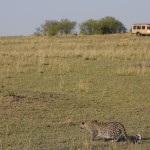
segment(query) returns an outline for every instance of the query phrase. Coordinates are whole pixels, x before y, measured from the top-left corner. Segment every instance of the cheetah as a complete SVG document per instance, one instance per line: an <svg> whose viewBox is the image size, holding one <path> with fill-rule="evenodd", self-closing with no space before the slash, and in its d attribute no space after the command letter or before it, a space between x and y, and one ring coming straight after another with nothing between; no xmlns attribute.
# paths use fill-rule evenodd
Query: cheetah
<svg viewBox="0 0 150 150"><path fill-rule="evenodd" d="M134 141L132 141L133 139L128 137L125 130L124 126L119 122L99 122L96 120L89 120L91 121L86 121L81 123L81 129L87 129L91 134L91 138L93 142L97 136L101 137L102 138L106 141L115 141L117 142L126 140L127 141L134 143L138 143L139 140L141 140L141 136L139 135L135 136Z"/></svg>

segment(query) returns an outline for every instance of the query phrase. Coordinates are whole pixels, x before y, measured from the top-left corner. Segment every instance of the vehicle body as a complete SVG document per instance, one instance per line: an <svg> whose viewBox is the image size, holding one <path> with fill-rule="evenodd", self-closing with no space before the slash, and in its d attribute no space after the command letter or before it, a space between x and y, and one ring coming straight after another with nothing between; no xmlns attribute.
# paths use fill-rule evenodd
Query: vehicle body
<svg viewBox="0 0 150 150"><path fill-rule="evenodd" d="M150 35L150 24L146 24L148 23L144 24L146 23L141 23L137 24L133 24L132 27L131 32L132 34L136 34L137 36L144 35Z"/></svg>

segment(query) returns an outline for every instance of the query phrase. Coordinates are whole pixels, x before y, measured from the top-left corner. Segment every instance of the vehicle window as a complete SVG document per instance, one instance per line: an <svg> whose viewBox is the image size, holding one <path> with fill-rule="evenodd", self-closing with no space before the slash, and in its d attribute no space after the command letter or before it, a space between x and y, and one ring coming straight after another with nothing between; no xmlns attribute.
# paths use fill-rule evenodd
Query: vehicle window
<svg viewBox="0 0 150 150"><path fill-rule="evenodd" d="M137 26L137 29L141 29L141 26Z"/></svg>
<svg viewBox="0 0 150 150"><path fill-rule="evenodd" d="M147 30L150 30L150 27L147 27Z"/></svg>
<svg viewBox="0 0 150 150"><path fill-rule="evenodd" d="M133 26L133 29L137 29L137 26Z"/></svg>
<svg viewBox="0 0 150 150"><path fill-rule="evenodd" d="M145 29L145 26L142 26L142 29Z"/></svg>

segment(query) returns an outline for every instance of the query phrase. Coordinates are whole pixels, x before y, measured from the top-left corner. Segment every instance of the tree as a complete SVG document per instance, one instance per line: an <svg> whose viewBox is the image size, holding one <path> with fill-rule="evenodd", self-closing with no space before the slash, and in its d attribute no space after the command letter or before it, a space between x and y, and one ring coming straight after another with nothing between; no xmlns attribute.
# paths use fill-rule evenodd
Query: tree
<svg viewBox="0 0 150 150"><path fill-rule="evenodd" d="M60 29L59 22L54 20L53 21L49 21L49 24L47 28L47 35L52 36L57 35Z"/></svg>
<svg viewBox="0 0 150 150"><path fill-rule="evenodd" d="M81 24L80 25L80 33L83 34L87 35L98 34L99 31L98 30L99 26L98 28L98 21L91 19L90 19L86 21Z"/></svg>
<svg viewBox="0 0 150 150"><path fill-rule="evenodd" d="M59 34L68 34L72 33L72 32L76 25L76 22L74 21L72 22L67 19L62 19L61 21L53 20L46 20L44 24L43 24L38 28L36 30L35 35L46 35L53 36Z"/></svg>
<svg viewBox="0 0 150 150"><path fill-rule="evenodd" d="M126 32L127 29L125 27L121 22L112 17L104 17L106 18L102 18L99 22L99 26L101 30L102 34L106 34L117 33L122 33Z"/></svg>
<svg viewBox="0 0 150 150"><path fill-rule="evenodd" d="M60 24L60 28L61 34L71 34L76 25L76 22L74 21L72 22L67 19L63 19L58 23Z"/></svg>
<svg viewBox="0 0 150 150"><path fill-rule="evenodd" d="M116 19L112 17L106 17L104 18L100 19L102 20L96 20L90 19L84 22L80 25L80 33L87 35L98 34L104 34L119 33L126 32L126 28L125 27L121 22Z"/></svg>

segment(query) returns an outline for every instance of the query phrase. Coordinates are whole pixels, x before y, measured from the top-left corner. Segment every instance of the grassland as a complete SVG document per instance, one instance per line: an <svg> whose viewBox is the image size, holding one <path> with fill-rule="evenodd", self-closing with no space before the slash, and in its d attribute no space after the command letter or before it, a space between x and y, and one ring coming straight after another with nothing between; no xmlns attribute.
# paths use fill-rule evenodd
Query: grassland
<svg viewBox="0 0 150 150"><path fill-rule="evenodd" d="M119 35L85 36L37 37L32 36L28 37L0 37L0 149L3 150L150 150L150 58L150 37L138 37L128 34L119 34ZM97 141L91 142L89 133L85 131L81 131L79 125L82 120L95 119L102 121L119 121L124 124L129 135L134 135L138 133L142 135L143 139L140 144L130 144L126 142L115 143L107 142L97 139Z"/></svg>

